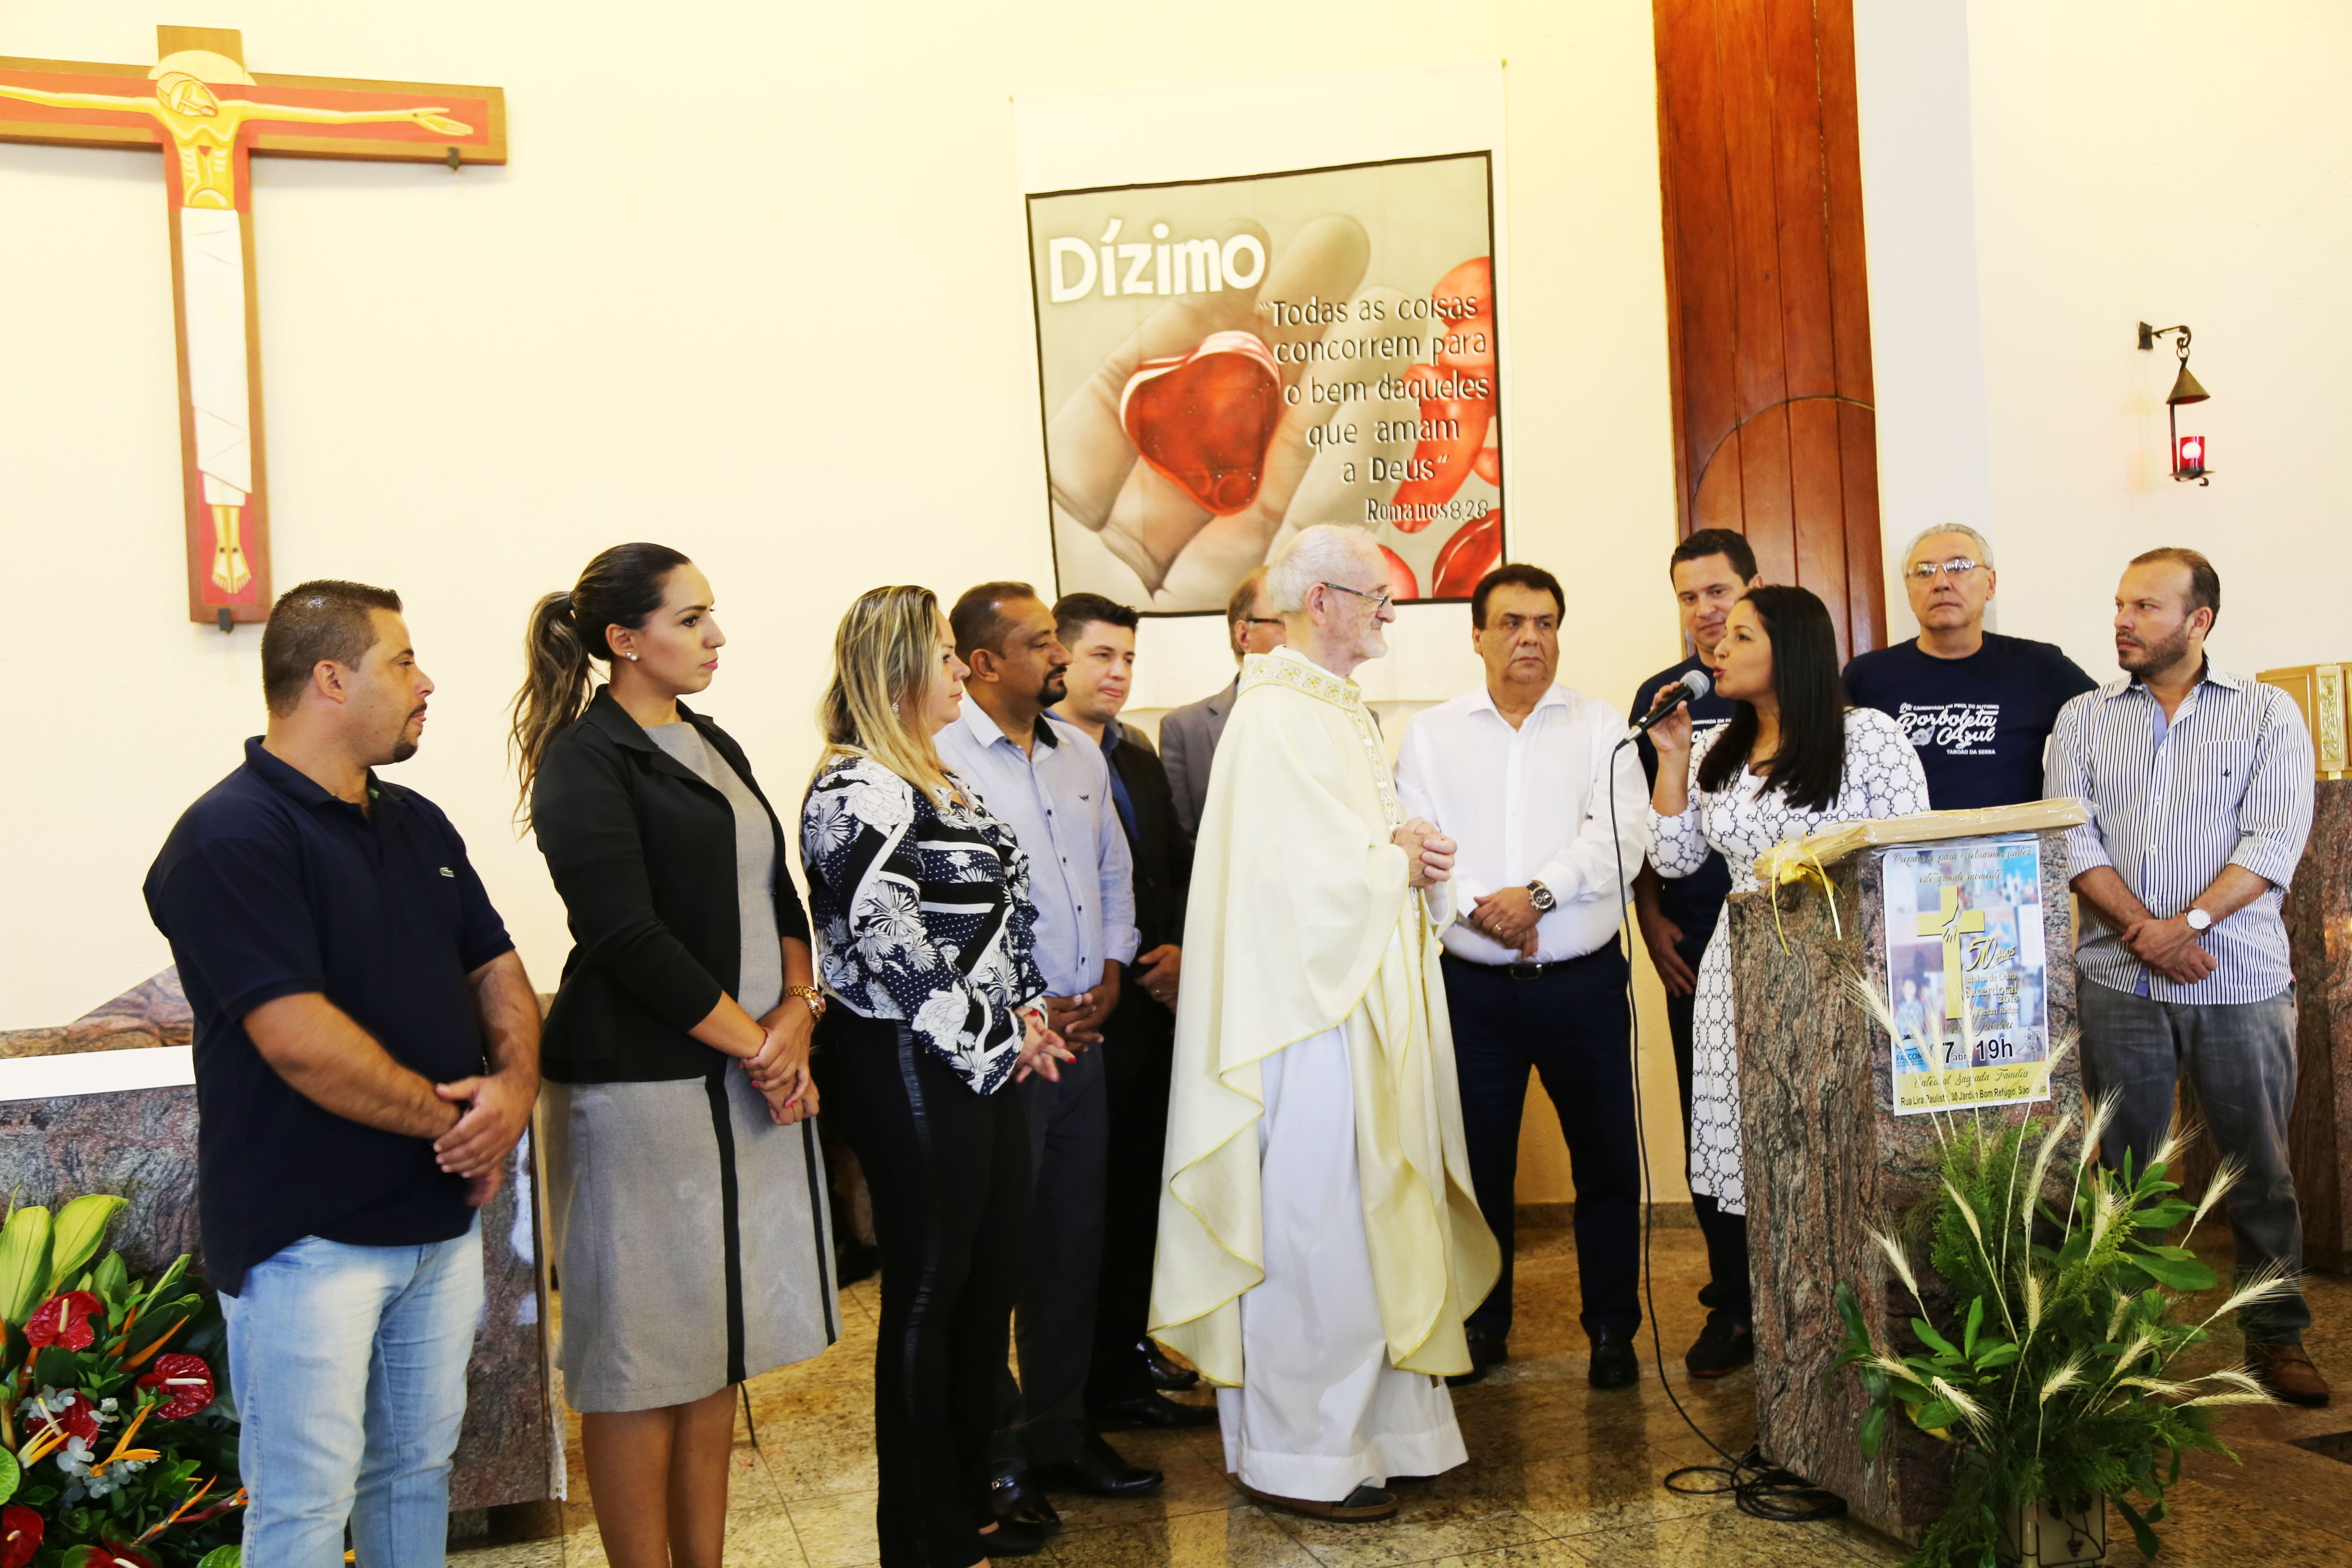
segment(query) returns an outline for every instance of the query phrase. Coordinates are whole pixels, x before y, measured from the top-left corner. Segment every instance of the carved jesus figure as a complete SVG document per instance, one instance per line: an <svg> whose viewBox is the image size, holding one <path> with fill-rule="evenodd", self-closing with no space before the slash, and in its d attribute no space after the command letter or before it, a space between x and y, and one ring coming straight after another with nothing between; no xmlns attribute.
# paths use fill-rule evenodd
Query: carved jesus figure
<svg viewBox="0 0 2352 1568"><path fill-rule="evenodd" d="M49 90L0 81L0 96L53 107L142 114L153 119L173 151L170 192L181 245L180 297L198 469L215 528L211 580L226 594L238 593L251 579L241 540L242 517L254 486L244 216L237 141L247 126L262 121L342 124L407 121L446 134L466 135L470 127L446 116L445 106L344 110L220 98L210 84L257 86L236 61L211 51L187 50L167 55L149 75L155 84L152 97Z"/></svg>

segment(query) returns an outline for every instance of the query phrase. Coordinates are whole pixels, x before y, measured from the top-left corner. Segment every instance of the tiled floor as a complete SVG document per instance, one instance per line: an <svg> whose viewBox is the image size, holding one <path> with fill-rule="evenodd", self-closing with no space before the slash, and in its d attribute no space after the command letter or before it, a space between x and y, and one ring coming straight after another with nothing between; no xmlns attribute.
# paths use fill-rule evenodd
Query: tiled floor
<svg viewBox="0 0 2352 1568"><path fill-rule="evenodd" d="M1377 1525L1330 1525L1254 1508L1225 1481L1215 1431L1113 1439L1129 1458L1166 1469L1169 1480L1156 1497L1122 1503L1058 1497L1066 1529L1053 1542L1046 1568L1586 1568L1591 1565L1895 1563L1901 1551L1844 1522L1789 1525L1742 1516L1727 1500L1675 1495L1660 1484L1666 1472L1712 1457L1670 1405L1643 1333L1643 1380L1636 1390L1600 1394L1585 1384L1585 1344L1576 1322L1574 1248L1567 1231L1522 1232L1513 1363L1455 1396L1471 1462L1432 1484L1403 1489L1398 1518ZM740 1428L726 1560L743 1568L853 1568L876 1561L870 1369L877 1300L871 1282L847 1293L845 1340L819 1361L764 1375L751 1385L758 1448ZM2284 1438L2352 1429L2352 1397L2332 1411L2242 1414L2228 1430L2246 1463L2197 1463L2178 1490L2162 1560L2168 1568L2235 1568L2235 1564L2352 1565L2352 1469L2285 1445ZM1737 1454L1753 1435L1753 1386L1744 1372L1715 1386L1692 1384L1678 1362L1700 1319L1692 1297L1704 1260L1695 1231L1659 1230L1654 1241L1656 1290L1675 1392L1706 1435ZM581 1470L573 1423L572 1490L563 1538L453 1556L457 1568L604 1568ZM2315 1357L2352 1385L2352 1281L2314 1279ZM2110 1559L2122 1565L2142 1562L2125 1533Z"/></svg>

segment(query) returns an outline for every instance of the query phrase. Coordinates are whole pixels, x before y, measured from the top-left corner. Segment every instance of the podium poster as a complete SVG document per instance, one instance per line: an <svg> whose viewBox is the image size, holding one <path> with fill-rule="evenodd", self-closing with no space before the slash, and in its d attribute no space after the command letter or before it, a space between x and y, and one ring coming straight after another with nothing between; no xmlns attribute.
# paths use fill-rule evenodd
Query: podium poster
<svg viewBox="0 0 2352 1568"><path fill-rule="evenodd" d="M2050 1076L2047 982L2039 839L2030 837L1958 840L1889 848L1884 861L1888 991L1897 1027L1893 1051L1894 1112L1899 1115L2048 1100Z"/></svg>

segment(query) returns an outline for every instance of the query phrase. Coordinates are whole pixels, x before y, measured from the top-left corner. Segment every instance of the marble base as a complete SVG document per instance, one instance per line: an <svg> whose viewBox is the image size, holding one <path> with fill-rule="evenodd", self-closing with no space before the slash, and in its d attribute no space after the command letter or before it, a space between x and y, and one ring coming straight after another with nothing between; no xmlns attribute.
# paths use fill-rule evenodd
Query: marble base
<svg viewBox="0 0 2352 1568"><path fill-rule="evenodd" d="M516 1149L506 1180L482 1215L488 1305L467 1371L468 1407L450 1483L452 1510L473 1510L562 1497L565 1471L559 1412L551 1387L544 1253L543 1190L533 1141L527 1137ZM133 1270L152 1273L183 1253L202 1254L195 1204L197 1108L194 1088L184 1086L0 1102L0 1181L21 1203L48 1205L94 1191L118 1194L131 1200L109 1235ZM174 973L169 971L80 1020L62 1027L0 1032L0 1058L188 1044L192 1024Z"/></svg>
<svg viewBox="0 0 2352 1568"><path fill-rule="evenodd" d="M1839 922L1816 886L1785 886L1773 892L1739 895L1731 900L1732 975L1741 1062L1743 1142L1754 1300L1759 1443L1770 1460L1844 1498L1856 1519L1892 1536L1912 1540L1941 1513L1948 1489L1943 1447L1905 1424L1892 1423L1876 1465L1864 1465L1858 1442L1864 1396L1852 1375L1827 1376L1843 1343L1832 1294L1840 1280L1853 1285L1882 1342L1902 1353L1917 1347L1907 1323L1918 1310L1866 1231L1887 1231L1935 1183L1938 1152L1933 1116L1894 1116L1891 1043L1843 988L1847 973L1885 974L1884 850L1869 850L1831 868ZM2072 921L2062 835L2043 833L2042 881L2051 1038L2063 1041L2076 1029ZM2053 1101L2080 1106L2080 1065L2071 1051L2052 1073ZM1919 1268L1937 1318L1948 1310L1932 1271ZM2013 1124L2020 1108L1983 1112Z"/></svg>

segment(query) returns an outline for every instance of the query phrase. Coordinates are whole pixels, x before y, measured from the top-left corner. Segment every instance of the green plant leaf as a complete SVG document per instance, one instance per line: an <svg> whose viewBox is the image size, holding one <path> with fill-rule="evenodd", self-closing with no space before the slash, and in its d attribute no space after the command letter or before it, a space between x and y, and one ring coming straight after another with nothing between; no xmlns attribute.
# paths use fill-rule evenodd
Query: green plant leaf
<svg viewBox="0 0 2352 1568"><path fill-rule="evenodd" d="M0 1235L0 1317L20 1327L44 1299L40 1292L47 1278L53 1225L48 1209L35 1205L16 1208Z"/></svg>
<svg viewBox="0 0 2352 1568"><path fill-rule="evenodd" d="M132 1284L129 1272L119 1253L110 1251L92 1274L95 1289L111 1307L122 1304L131 1293Z"/></svg>
<svg viewBox="0 0 2352 1568"><path fill-rule="evenodd" d="M80 1364L72 1352L58 1346L49 1346L39 1350L34 1359L36 1379L42 1385L59 1388L73 1388L80 1385Z"/></svg>
<svg viewBox="0 0 2352 1568"><path fill-rule="evenodd" d="M64 1553L61 1568L111 1568L110 1555L91 1545L84 1544L70 1548Z"/></svg>
<svg viewBox="0 0 2352 1568"><path fill-rule="evenodd" d="M2015 1342L1997 1342L1989 1346L1977 1359L1976 1365L1979 1371L1988 1371L2011 1364L2019 1359L2021 1352Z"/></svg>
<svg viewBox="0 0 2352 1568"><path fill-rule="evenodd" d="M1948 1427L1960 1415L1958 1408L1948 1401L1934 1399L1911 1413L1913 1421L1922 1429L1933 1431Z"/></svg>
<svg viewBox="0 0 2352 1568"><path fill-rule="evenodd" d="M2126 1519L2132 1531L2136 1544L2145 1558L2155 1559L2159 1552L2159 1542L2150 1526L2150 1521L2138 1511L2120 1494L2110 1499Z"/></svg>
<svg viewBox="0 0 2352 1568"><path fill-rule="evenodd" d="M1911 1321L1914 1331L1922 1342L1945 1356L1962 1359L1961 1352L1924 1318L1915 1317Z"/></svg>
<svg viewBox="0 0 2352 1568"><path fill-rule="evenodd" d="M196 1568L240 1568L241 1550L238 1544L231 1543L215 1548L200 1560Z"/></svg>
<svg viewBox="0 0 2352 1568"><path fill-rule="evenodd" d="M112 1194L87 1194L68 1202L57 1215L54 1226L50 1268L44 1295L55 1295L94 1258L115 1215L129 1204L127 1199Z"/></svg>
<svg viewBox="0 0 2352 1568"><path fill-rule="evenodd" d="M1963 1351L1967 1357L1974 1359L1976 1343L1985 1315L1985 1299L1980 1295L1971 1300L1964 1330Z"/></svg>
<svg viewBox="0 0 2352 1568"><path fill-rule="evenodd" d="M1887 1409L1882 1405L1870 1410L1864 1418L1860 1431L1860 1446L1866 1462L1874 1462L1882 1441Z"/></svg>
<svg viewBox="0 0 2352 1568"><path fill-rule="evenodd" d="M2217 1284L2217 1277L2212 1269L2192 1256L2185 1260L2165 1258L2139 1248L2123 1252L2119 1261L2137 1268L2167 1289L2188 1292L2202 1291Z"/></svg>
<svg viewBox="0 0 2352 1568"><path fill-rule="evenodd" d="M5 1503L16 1493L22 1479L22 1469L15 1456L4 1448L0 1448L0 1503Z"/></svg>

